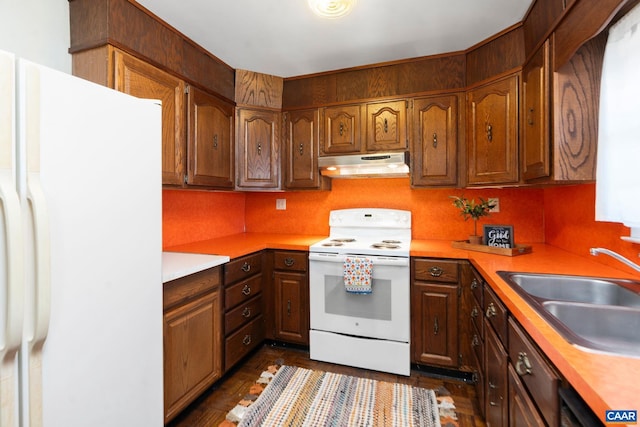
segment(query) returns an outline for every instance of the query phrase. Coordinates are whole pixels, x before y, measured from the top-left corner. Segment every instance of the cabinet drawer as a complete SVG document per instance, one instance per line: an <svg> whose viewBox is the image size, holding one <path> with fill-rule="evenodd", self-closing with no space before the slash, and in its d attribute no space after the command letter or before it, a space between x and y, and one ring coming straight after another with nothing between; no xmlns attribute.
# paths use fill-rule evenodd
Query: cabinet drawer
<svg viewBox="0 0 640 427"><path fill-rule="evenodd" d="M278 251L274 251L274 268L277 270L306 271L307 269L307 261L308 257L306 252L298 252Z"/></svg>
<svg viewBox="0 0 640 427"><path fill-rule="evenodd" d="M262 275L258 275L246 280L242 281L230 286L225 289L225 309L228 310L233 308L237 305L247 301L262 291Z"/></svg>
<svg viewBox="0 0 640 427"><path fill-rule="evenodd" d="M481 275L474 269L472 269L473 276L470 284L470 288L476 300L480 307L483 307L483 280Z"/></svg>
<svg viewBox="0 0 640 427"><path fill-rule="evenodd" d="M450 260L426 259L414 259L414 276L415 280L422 280L442 282L457 283L459 279L458 262Z"/></svg>
<svg viewBox="0 0 640 427"><path fill-rule="evenodd" d="M231 261L225 265L225 275L224 280L225 284L230 284L261 272L262 268L262 253L256 253L256 254L245 256Z"/></svg>
<svg viewBox="0 0 640 427"><path fill-rule="evenodd" d="M484 315L488 322L493 328L501 342L506 348L507 344L507 312L506 308L494 293L488 286L484 286ZM485 330L485 339L488 331Z"/></svg>
<svg viewBox="0 0 640 427"><path fill-rule="evenodd" d="M525 385L536 405L549 425L559 425L559 402L558 393L559 377L542 356L523 330L513 319L509 319L509 356L512 364L520 380Z"/></svg>
<svg viewBox="0 0 640 427"><path fill-rule="evenodd" d="M173 306L187 301L216 288L221 285L221 267L216 267L173 280L164 284L163 289L163 309L165 310Z"/></svg>
<svg viewBox="0 0 640 427"><path fill-rule="evenodd" d="M239 305L225 314L225 334L227 335L234 331L239 327L262 314L262 295L258 295L243 304Z"/></svg>
<svg viewBox="0 0 640 427"><path fill-rule="evenodd" d="M265 329L263 316L258 316L252 321L225 339L225 370L229 369L243 357L258 345L262 343L264 339Z"/></svg>

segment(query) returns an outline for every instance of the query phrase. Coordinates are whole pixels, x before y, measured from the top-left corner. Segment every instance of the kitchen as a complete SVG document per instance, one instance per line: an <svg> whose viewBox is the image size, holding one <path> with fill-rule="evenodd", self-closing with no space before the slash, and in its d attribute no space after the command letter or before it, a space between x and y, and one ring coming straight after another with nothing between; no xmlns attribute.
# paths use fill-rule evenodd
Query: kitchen
<svg viewBox="0 0 640 427"><path fill-rule="evenodd" d="M451 204L449 196L461 193L462 189L411 189L409 178L378 179L372 178L357 180L333 180L330 191L296 192L206 192L165 189L163 193L163 248L170 248L196 241L220 238L240 233L279 233L284 228L291 234L327 236L329 210L356 207L379 207L409 210L413 213L413 239L446 241L467 239L471 224L462 220ZM595 185L591 182L575 185L526 188L465 189L464 194L469 197L500 198L500 211L489 218L492 223L513 224L517 242L548 245L587 259L588 264L605 265L613 269L609 274L632 276L633 272L608 257L590 258L589 248L597 246L610 248L633 260L637 257L638 245L620 240L619 236L629 235L627 228L617 223L603 223L594 221ZM279 199L286 199L286 210L276 210L276 204ZM394 194L393 200L381 200L380 194ZM68 49L68 38L63 37L63 50ZM415 255L435 256L432 251Z"/></svg>

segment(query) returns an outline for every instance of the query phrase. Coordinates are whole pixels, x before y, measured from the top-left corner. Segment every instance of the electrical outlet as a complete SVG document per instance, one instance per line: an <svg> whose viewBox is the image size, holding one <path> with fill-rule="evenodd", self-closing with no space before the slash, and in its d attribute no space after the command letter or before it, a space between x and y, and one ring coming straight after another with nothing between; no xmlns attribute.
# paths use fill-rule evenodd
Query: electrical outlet
<svg viewBox="0 0 640 427"><path fill-rule="evenodd" d="M499 198L488 198L488 201L490 204L494 204L494 207L489 212L496 213L500 212L500 207Z"/></svg>
<svg viewBox="0 0 640 427"><path fill-rule="evenodd" d="M286 199L276 199L276 210L286 210Z"/></svg>

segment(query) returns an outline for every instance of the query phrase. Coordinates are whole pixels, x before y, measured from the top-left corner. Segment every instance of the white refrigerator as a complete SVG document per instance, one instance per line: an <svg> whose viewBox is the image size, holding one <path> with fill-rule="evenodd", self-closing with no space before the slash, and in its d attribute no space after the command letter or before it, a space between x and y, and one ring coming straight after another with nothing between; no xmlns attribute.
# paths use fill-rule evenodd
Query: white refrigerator
<svg viewBox="0 0 640 427"><path fill-rule="evenodd" d="M161 106L155 101L138 99L14 57L8 53L0 53L0 427L31 426L62 427L163 426L163 380L161 247Z"/></svg>

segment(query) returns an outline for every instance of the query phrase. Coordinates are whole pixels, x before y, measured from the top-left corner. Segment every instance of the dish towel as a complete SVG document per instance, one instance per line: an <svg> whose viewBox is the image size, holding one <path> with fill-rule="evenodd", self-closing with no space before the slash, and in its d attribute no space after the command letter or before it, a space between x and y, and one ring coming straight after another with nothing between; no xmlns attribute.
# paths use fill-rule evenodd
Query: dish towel
<svg viewBox="0 0 640 427"><path fill-rule="evenodd" d="M640 244L640 198L637 193L640 186L640 175L638 171L640 164L640 121L638 117L638 99L640 99L640 81L637 74L640 69L640 6L635 6L631 11L610 29L604 57L601 85L596 183L596 221L604 221L619 222L631 228L631 234Z"/></svg>
<svg viewBox="0 0 640 427"><path fill-rule="evenodd" d="M364 294L368 294L372 293L372 280L373 262L370 258L364 257L351 257L347 256L345 260L344 265L344 283L346 291L350 293Z"/></svg>

